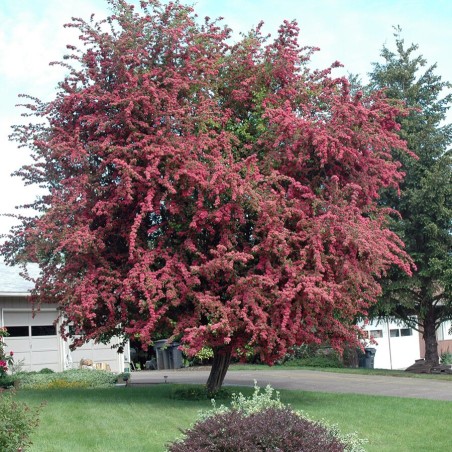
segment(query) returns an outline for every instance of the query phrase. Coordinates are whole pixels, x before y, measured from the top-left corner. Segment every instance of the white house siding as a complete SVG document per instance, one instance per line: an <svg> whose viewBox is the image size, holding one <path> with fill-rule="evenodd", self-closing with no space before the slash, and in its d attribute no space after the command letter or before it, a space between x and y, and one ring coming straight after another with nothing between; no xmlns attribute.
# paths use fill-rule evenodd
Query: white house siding
<svg viewBox="0 0 452 452"><path fill-rule="evenodd" d="M60 336L58 327L53 324L57 318L57 311L54 305L43 304L39 312L33 316L26 294L0 294L0 325L8 328L12 334L5 342L7 351L13 351L16 364L23 360L23 369L29 371L36 371L46 367L56 371L62 371L68 368L78 368L81 358L90 359L96 364L108 364L112 372L122 372L129 370L129 349L127 345L124 354L118 354L116 349L112 349L110 344L95 344L91 342L72 352L69 351L69 344ZM112 345L118 342L114 339Z"/></svg>
<svg viewBox="0 0 452 452"><path fill-rule="evenodd" d="M438 343L438 351L440 355L443 353L452 353L452 321L450 320L442 323L439 327L437 331Z"/></svg>
<svg viewBox="0 0 452 452"><path fill-rule="evenodd" d="M65 356L65 360L67 368L78 368L81 360L84 359L92 360L94 363L106 365L114 372L130 372L130 351L128 343L124 348L124 353L117 353L117 348L112 349L110 345L117 345L119 341L113 338L109 344L97 344L92 341L80 347L73 351L70 351L68 342L64 342Z"/></svg>
<svg viewBox="0 0 452 452"><path fill-rule="evenodd" d="M369 340L372 336L375 340L377 344L368 344L369 347L373 347L377 350L374 360L374 367L384 369L404 369L412 365L416 359L420 359L421 353L418 332L404 324L393 320L385 320L381 321L374 321L364 326L364 330L368 332Z"/></svg>

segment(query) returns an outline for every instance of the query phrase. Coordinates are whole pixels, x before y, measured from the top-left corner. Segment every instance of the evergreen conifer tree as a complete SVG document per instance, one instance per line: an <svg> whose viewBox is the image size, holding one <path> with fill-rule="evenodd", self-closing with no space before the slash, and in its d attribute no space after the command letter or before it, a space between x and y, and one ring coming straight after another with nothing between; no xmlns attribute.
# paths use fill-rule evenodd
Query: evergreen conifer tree
<svg viewBox="0 0 452 452"><path fill-rule="evenodd" d="M452 95L446 92L452 86L436 74L436 64L429 66L424 58L417 54L418 46L413 44L407 48L401 36L401 29L397 28L395 34L396 51L392 51L384 46L381 55L384 61L373 65L369 88L373 90L385 88L388 97L405 103L410 110L409 114L398 119L401 126L400 135L407 143L409 149L418 156L414 159L394 149L394 158L402 162L406 175L399 192L392 189L384 190L382 202L400 212L400 217L394 218L392 228L406 244L406 249L415 262L416 270L411 277L395 268L390 271L385 281L383 298L377 306L378 313L394 315L422 333L425 343L425 359L433 364L438 364L439 360L436 332L441 322L452 319L452 153L450 147L452 136L452 124L445 124L447 112L451 105Z"/></svg>

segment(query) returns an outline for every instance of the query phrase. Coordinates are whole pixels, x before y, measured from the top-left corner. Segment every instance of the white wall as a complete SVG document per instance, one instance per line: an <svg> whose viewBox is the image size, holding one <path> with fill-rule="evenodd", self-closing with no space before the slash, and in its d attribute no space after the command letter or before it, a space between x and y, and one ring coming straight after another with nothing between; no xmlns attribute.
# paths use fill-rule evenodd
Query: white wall
<svg viewBox="0 0 452 452"><path fill-rule="evenodd" d="M404 369L414 364L415 360L420 358L420 354L419 333L403 323L392 320L385 320L380 322L374 321L362 327L368 334L369 340L372 336L375 340L377 344L371 344L367 341L368 347L376 348L374 367L384 369Z"/></svg>
<svg viewBox="0 0 452 452"><path fill-rule="evenodd" d="M80 347L73 351L70 351L69 347L70 343L64 341L65 368L79 368L80 362L83 359L91 360L95 363L108 365L111 371L118 373L126 371L130 371L129 366L129 358L130 352L128 343L124 349L124 353L117 353L117 348L112 349L110 345L116 345L119 343L118 339L113 338L109 344L97 344L92 341Z"/></svg>
<svg viewBox="0 0 452 452"><path fill-rule="evenodd" d="M64 340L55 328L55 335L39 335L33 327L44 325L50 326L57 318L57 312L55 306L49 305L43 305L40 311L33 316L27 296L10 296L0 297L0 326L28 328L26 334L15 337L8 337L5 341L7 351L13 351L16 364L23 359L23 370L30 371L36 371L46 367L56 371L62 371L68 368L78 368L81 358L91 359L95 363L104 363L109 365L112 372L121 372L129 370L130 352L128 344L124 349L124 353L118 354L116 349L112 349L110 345L117 344L119 340L113 339L111 344L96 344L92 341L73 352L69 352L69 344Z"/></svg>
<svg viewBox="0 0 452 452"><path fill-rule="evenodd" d="M449 320L441 323L437 331L437 334L438 340L452 340L452 321Z"/></svg>

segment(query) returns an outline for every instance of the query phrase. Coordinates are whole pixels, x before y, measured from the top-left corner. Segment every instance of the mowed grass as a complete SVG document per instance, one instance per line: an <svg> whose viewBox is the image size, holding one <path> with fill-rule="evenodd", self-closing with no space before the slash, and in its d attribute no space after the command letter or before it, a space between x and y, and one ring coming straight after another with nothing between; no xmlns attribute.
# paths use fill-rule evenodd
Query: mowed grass
<svg viewBox="0 0 452 452"><path fill-rule="evenodd" d="M209 401L195 402L174 400L170 398L171 385L140 388L115 388L43 390L23 390L18 393L18 398L30 405L38 405L43 401L47 402L40 416L40 425L32 437L33 445L30 451L61 452L67 451L76 452L100 452L163 451L167 442L176 438L180 433L179 428L189 426L195 419L199 409L209 407Z"/></svg>
<svg viewBox="0 0 452 452"><path fill-rule="evenodd" d="M267 371L272 370L309 370L334 373L386 376L404 378L428 379L448 381L452 381L452 374L447 374L443 373L439 374L422 374L407 372L403 370L378 369L356 368L319 367L300 365L295 361L282 365L278 365L270 366L262 364L233 364L230 366L228 371L238 371L263 370Z"/></svg>
<svg viewBox="0 0 452 452"><path fill-rule="evenodd" d="M305 411L316 419L324 418L331 422L338 424L344 433L356 431L361 438L367 438L369 442L366 447L367 451L416 452L439 452L451 450L452 424L452 402L402 398L348 394L315 393L296 391L282 391L283 400L290 403L295 408Z"/></svg>
<svg viewBox="0 0 452 452"><path fill-rule="evenodd" d="M139 451L160 452L165 450L165 444L180 436L180 428L186 428L193 423L199 410L210 408L210 401L191 401L175 400L170 397L175 385L166 384L143 387L111 388L103 389L21 390L16 397L34 407L43 401L47 402L41 414L41 423L32 437L34 443L31 451L52 452L77 451L122 452ZM367 451L428 451L437 452L449 450L452 433L452 402L342 394L336 394L281 390L281 399L296 409L305 411L313 418L323 418L332 423L338 423L343 433L356 431L360 437L368 438ZM250 395L252 388L234 388L238 392Z"/></svg>

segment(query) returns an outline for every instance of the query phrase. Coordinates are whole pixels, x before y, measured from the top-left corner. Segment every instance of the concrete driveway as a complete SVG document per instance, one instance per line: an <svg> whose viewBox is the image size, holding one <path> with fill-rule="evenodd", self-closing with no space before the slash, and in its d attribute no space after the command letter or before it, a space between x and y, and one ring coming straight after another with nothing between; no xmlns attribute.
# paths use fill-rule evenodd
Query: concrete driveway
<svg viewBox="0 0 452 452"><path fill-rule="evenodd" d="M277 389L289 389L309 391L362 394L452 401L452 381L416 378L409 378L386 376L364 375L326 372L307 370L251 370L247 371L229 370L224 381L224 386L254 386L254 379L262 387L268 384ZM160 384L165 383L182 383L205 384L209 374L209 370L180 369L176 370L144 371L132 373L129 384L134 385Z"/></svg>

